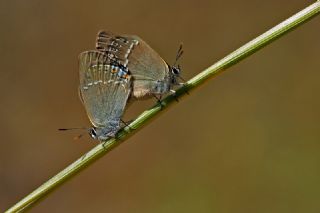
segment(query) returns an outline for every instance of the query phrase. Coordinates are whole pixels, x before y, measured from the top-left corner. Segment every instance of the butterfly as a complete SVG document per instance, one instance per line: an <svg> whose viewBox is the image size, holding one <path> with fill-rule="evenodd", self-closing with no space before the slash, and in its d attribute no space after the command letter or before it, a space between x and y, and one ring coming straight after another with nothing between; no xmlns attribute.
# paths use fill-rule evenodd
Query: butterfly
<svg viewBox="0 0 320 213"><path fill-rule="evenodd" d="M120 128L121 118L125 110L129 100L144 99L168 93L174 86L179 84L177 78L180 78L180 66L175 65L177 61L183 53L181 45L176 58L176 60L173 66L168 65L149 45L137 36L129 35L117 35L107 31L100 31L97 36L96 43L96 50L87 51L79 54L79 73L80 79L79 96L86 110L88 116L93 126L89 131L92 138L100 140L104 140L114 136Z"/></svg>
<svg viewBox="0 0 320 213"><path fill-rule="evenodd" d="M176 66L176 63L183 53L182 46L179 47L175 62L172 67L162 59L157 52L152 49L147 43L137 36L133 35L118 35L108 31L103 30L98 33L96 41L96 49L106 55L111 60L116 61L127 69L132 77L132 93L129 100L140 99L146 99L152 97L161 96L169 92L175 92L171 89L176 85L180 84L177 79L180 78L180 65Z"/></svg>
<svg viewBox="0 0 320 213"><path fill-rule="evenodd" d="M132 91L132 77L124 66L113 61L106 55L98 51L93 50L84 52L79 55L79 76L80 80L79 93L80 98L84 106L88 116L93 126L89 131L92 138L100 140L105 140L111 137L114 137L120 128L120 122L126 106L127 101Z"/></svg>

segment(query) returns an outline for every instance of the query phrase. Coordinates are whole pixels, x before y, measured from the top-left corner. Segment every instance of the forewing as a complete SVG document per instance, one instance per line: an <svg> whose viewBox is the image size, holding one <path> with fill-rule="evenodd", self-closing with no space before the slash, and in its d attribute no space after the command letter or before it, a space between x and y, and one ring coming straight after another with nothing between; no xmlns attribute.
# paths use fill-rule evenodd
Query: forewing
<svg viewBox="0 0 320 213"><path fill-rule="evenodd" d="M149 45L137 36L131 35L117 35L112 33L108 31L100 31L97 36L96 49L104 53L110 58L115 58L117 62L128 68L135 80L147 80L156 81L166 79L169 75L169 69L167 63L160 57L158 53L153 50Z"/></svg>
<svg viewBox="0 0 320 213"><path fill-rule="evenodd" d="M113 32L105 31L100 31L97 36L96 43L96 48L97 50L102 52L107 55L107 57L110 61L121 64L125 67L127 67L129 60L129 56L132 51L137 44L139 43L138 40L130 37L119 36L112 33Z"/></svg>
<svg viewBox="0 0 320 213"><path fill-rule="evenodd" d="M131 91L131 78L130 76L125 79L118 76L114 71L113 73L114 67L108 63L107 56L97 51L88 51L80 54L79 59L79 69L80 85L79 92L83 103L91 123L96 127L104 127L116 121L119 121L125 109L126 104Z"/></svg>

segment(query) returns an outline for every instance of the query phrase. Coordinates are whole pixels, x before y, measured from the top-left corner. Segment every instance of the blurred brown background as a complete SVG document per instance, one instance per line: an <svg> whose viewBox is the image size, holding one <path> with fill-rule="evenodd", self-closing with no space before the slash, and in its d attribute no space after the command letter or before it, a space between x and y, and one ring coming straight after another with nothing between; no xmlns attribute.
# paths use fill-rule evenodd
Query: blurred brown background
<svg viewBox="0 0 320 213"><path fill-rule="evenodd" d="M133 137L61 187L33 208L31 212L215 212L221 213L244 212L319 212L320 145L320 101L319 97L320 63L319 59L320 17L317 17L214 79L177 104ZM21 1L0 1L1 26L0 45L1 132L0 163L0 210L4 211L97 144L86 135L76 142L73 137L79 135L81 131L57 132L57 128L91 126L77 95L78 77L77 56L82 51L94 48L95 36L99 29L107 29L121 33L138 35L146 41L168 62L173 62L180 41L184 43L185 53L181 62L184 78L189 79L233 50L312 3L304 0L266 1L210 1L168 1L125 0L109 1L96 0L90 1ZM134 104L125 115L126 120L130 120L153 104L152 100Z"/></svg>

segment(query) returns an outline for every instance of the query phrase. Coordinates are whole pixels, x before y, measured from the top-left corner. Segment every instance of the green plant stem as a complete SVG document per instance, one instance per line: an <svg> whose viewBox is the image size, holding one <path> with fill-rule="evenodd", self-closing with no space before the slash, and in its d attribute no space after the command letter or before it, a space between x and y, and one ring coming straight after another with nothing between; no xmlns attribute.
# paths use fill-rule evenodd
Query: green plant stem
<svg viewBox="0 0 320 213"><path fill-rule="evenodd" d="M127 139L144 126L150 120L176 102L176 98L182 98L187 93L199 86L212 77L220 73L229 67L239 62L243 59L247 57L266 45L303 23L315 16L320 12L320 2L318 1L309 6L256 38L241 47L191 79L182 87L177 90L175 95L170 95L162 100L162 107L158 104L149 109L144 112L130 124L130 126L123 129L118 133L117 137L108 140L98 145L59 173L24 198L5 212L19 212L28 208L34 204L54 189L79 172L91 164L117 146L125 139Z"/></svg>

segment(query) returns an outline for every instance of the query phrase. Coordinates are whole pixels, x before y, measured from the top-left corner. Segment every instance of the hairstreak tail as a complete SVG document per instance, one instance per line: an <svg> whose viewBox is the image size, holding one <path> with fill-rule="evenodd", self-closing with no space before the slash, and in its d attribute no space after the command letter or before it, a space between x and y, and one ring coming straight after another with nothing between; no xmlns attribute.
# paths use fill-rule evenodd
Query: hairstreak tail
<svg viewBox="0 0 320 213"><path fill-rule="evenodd" d="M96 45L96 49L102 53L104 53L110 60L122 65L125 69L129 71L132 77L132 90L131 99L142 99L164 94L170 91L172 87L179 84L177 80L180 74L180 67L175 64L183 52L180 46L175 62L172 67L167 64L148 44L138 37L133 35L117 35L107 31L100 31L97 36Z"/></svg>
<svg viewBox="0 0 320 213"><path fill-rule="evenodd" d="M123 65L119 64L111 58L104 54L98 51L87 51L79 54L79 74L80 80L79 95L89 118L93 126L90 130L90 135L95 139L104 140L110 137L114 137L117 132L120 128L120 123L122 115L125 109L126 104L132 89L132 78L128 71Z"/></svg>

